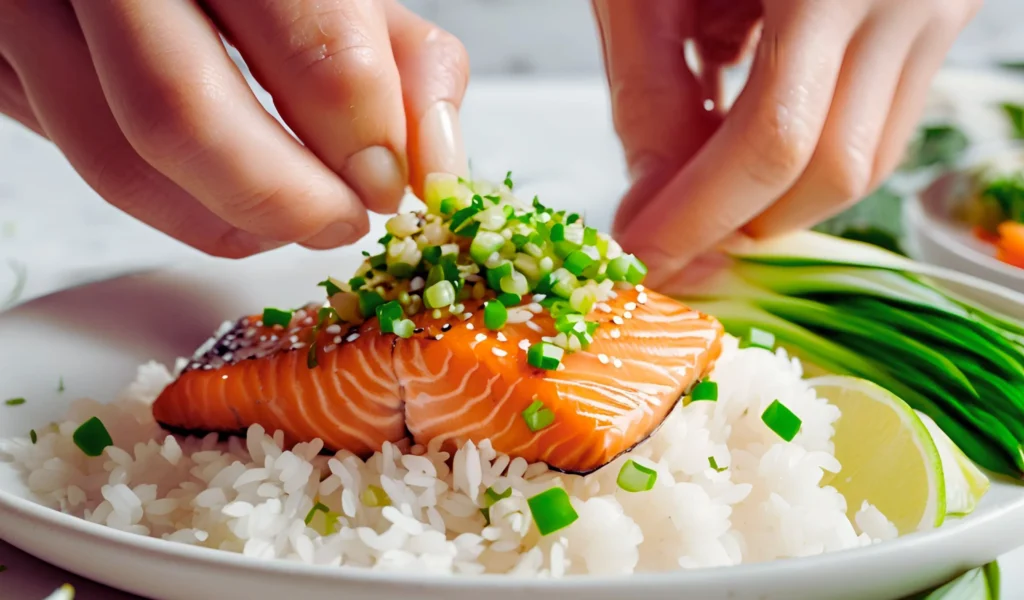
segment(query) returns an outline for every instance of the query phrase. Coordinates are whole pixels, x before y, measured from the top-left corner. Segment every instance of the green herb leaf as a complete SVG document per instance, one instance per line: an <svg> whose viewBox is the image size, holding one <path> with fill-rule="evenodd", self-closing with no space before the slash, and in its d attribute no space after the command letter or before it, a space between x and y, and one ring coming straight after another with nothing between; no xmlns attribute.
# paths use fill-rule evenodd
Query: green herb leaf
<svg viewBox="0 0 1024 600"><path fill-rule="evenodd" d="M332 296L342 291L343 290L329 278L328 278L318 283L317 286L325 287L325 291L328 297Z"/></svg>
<svg viewBox="0 0 1024 600"><path fill-rule="evenodd" d="M96 417L92 417L81 424L75 431L73 435L73 440L77 447L81 449L84 454L91 457L97 457L101 455L106 447L113 445L113 441L109 433L103 423Z"/></svg>
<svg viewBox="0 0 1024 600"><path fill-rule="evenodd" d="M709 456L708 458L709 466L717 472L721 472L726 470L726 467L719 467L719 466L714 456Z"/></svg>
<svg viewBox="0 0 1024 600"><path fill-rule="evenodd" d="M531 432L536 432L546 428L553 424L555 419L555 414L539 400L534 400L529 407L522 412L523 418Z"/></svg>
<svg viewBox="0 0 1024 600"><path fill-rule="evenodd" d="M714 381L705 380L697 384L693 389L690 395L691 397L691 401L717 401L718 397L718 384Z"/></svg>
<svg viewBox="0 0 1024 600"><path fill-rule="evenodd" d="M799 431L802 424L802 420L778 400L774 400L762 414L762 421L773 431L786 441L790 442Z"/></svg>
<svg viewBox="0 0 1024 600"><path fill-rule="evenodd" d="M511 191L513 188L513 182L511 178L512 171L508 171L503 182L505 186L507 186Z"/></svg>
<svg viewBox="0 0 1024 600"><path fill-rule="evenodd" d="M4 401L7 406L16 406L21 405L26 403L26 399L22 397L18 397L16 398L12 398Z"/></svg>
<svg viewBox="0 0 1024 600"><path fill-rule="evenodd" d="M548 535L569 526L578 519L578 514L572 506L568 493L562 487L555 487L532 497L527 500L533 520L542 536Z"/></svg>
<svg viewBox="0 0 1024 600"><path fill-rule="evenodd" d="M32 444L36 444L38 440L38 436L36 430L32 429L29 434L30 440Z"/></svg>
<svg viewBox="0 0 1024 600"><path fill-rule="evenodd" d="M331 510L325 505L319 502L317 502L309 511L306 516L304 520L305 524L309 525L317 512L323 512L326 516Z"/></svg>
<svg viewBox="0 0 1024 600"><path fill-rule="evenodd" d="M269 327L279 326L285 328L289 326L291 322L293 314L293 311L289 310L283 310L269 307L264 309L262 319L264 326Z"/></svg>

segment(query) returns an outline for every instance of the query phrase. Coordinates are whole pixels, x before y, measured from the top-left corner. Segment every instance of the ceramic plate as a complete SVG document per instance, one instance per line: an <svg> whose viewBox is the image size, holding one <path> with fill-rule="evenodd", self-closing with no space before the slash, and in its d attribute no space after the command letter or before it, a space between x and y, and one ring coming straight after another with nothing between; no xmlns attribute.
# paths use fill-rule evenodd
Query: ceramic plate
<svg viewBox="0 0 1024 600"><path fill-rule="evenodd" d="M398 576L367 571L256 560L239 555L138 536L103 527L36 505L13 466L0 462L0 537L48 562L88 578L147 597L162 600L224 597L279 600L299 593L304 600L332 599L466 598L496 600L530 597L536 600L567 598L617 599L636 594L646 598L779 598L792 599L896 598L939 583L968 568L986 563L1015 547L1024 534L1024 487L997 481L974 514L962 521L950 522L942 528L865 548L815 557L744 566L650 575L530 580L488 576L476 577ZM71 397L109 398L134 376L136 365L151 358L170 363L177 356L190 353L222 321L272 305L297 305L323 293L312 284L328 272L342 273L352 269L360 257L353 252L312 255L283 251L240 262L208 260L166 271L105 281L36 300L0 317L0 397L25 396L30 402L0 411L0 436L23 435L31 428L58 418ZM1006 307L1006 299L966 290L981 301ZM1008 307L1024 318L1024 304ZM61 377L67 388L63 394L56 392Z"/></svg>

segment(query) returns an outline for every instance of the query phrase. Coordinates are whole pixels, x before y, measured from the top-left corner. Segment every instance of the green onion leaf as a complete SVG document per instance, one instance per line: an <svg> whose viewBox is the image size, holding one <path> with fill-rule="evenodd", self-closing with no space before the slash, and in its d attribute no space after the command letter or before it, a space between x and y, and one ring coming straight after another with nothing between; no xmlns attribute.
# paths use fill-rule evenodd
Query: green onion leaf
<svg viewBox="0 0 1024 600"><path fill-rule="evenodd" d="M510 487L506 488L504 492L499 493L492 487L488 487L484 493L484 504L488 507L492 506L501 500L511 497L512 493L512 488Z"/></svg>
<svg viewBox="0 0 1024 600"><path fill-rule="evenodd" d="M566 224L572 224L581 219L581 216L577 213L573 213L569 214L565 221Z"/></svg>
<svg viewBox="0 0 1024 600"><path fill-rule="evenodd" d="M445 280L436 283L427 289L424 294L424 299L425 305L429 308L442 308L452 305L456 300L456 292L454 286L450 281Z"/></svg>
<svg viewBox="0 0 1024 600"><path fill-rule="evenodd" d="M773 431L783 439L788 442L792 440L798 432L802 423L801 419L780 402L775 399L762 414L762 421Z"/></svg>
<svg viewBox="0 0 1024 600"><path fill-rule="evenodd" d="M555 487L527 499L533 520L542 536L545 536L569 526L578 519L578 514L572 506L569 495L563 488Z"/></svg>
<svg viewBox="0 0 1024 600"><path fill-rule="evenodd" d="M523 418L531 432L536 432L546 428L554 422L555 418L554 412L548 408L539 400L534 400L529 407L522 412Z"/></svg>
<svg viewBox="0 0 1024 600"><path fill-rule="evenodd" d="M511 191L513 188L513 182L511 178L511 171L508 171L505 177L504 181L504 185L507 186Z"/></svg>
<svg viewBox="0 0 1024 600"><path fill-rule="evenodd" d="M16 398L12 398L5 401L5 405L10 406L16 406L21 405L26 403L26 399L22 397L18 397Z"/></svg>
<svg viewBox="0 0 1024 600"><path fill-rule="evenodd" d="M329 277L324 280L318 283L317 286L324 287L327 295L329 297L341 292L343 290L329 278Z"/></svg>
<svg viewBox="0 0 1024 600"><path fill-rule="evenodd" d="M384 298L377 292L368 290L361 290L358 295L359 297L359 307L361 315L365 318L369 318L375 315L377 307L385 302Z"/></svg>
<svg viewBox="0 0 1024 600"><path fill-rule="evenodd" d="M416 266L401 262L397 262L388 265L387 270L388 274L389 274L397 279L409 279L415 274Z"/></svg>
<svg viewBox="0 0 1024 600"><path fill-rule="evenodd" d="M508 313L505 305L498 301L490 301L485 303L484 312L484 318L485 326L491 330L497 330L502 328L505 324L508 317Z"/></svg>
<svg viewBox="0 0 1024 600"><path fill-rule="evenodd" d="M365 278L356 276L349 280L349 285L352 291L355 292L359 291L365 284L366 282Z"/></svg>
<svg viewBox="0 0 1024 600"><path fill-rule="evenodd" d="M435 265L440 262L442 255L442 250L440 246L430 246L423 249L422 254L423 258L428 262Z"/></svg>
<svg viewBox="0 0 1024 600"><path fill-rule="evenodd" d="M316 512L323 512L326 516L331 510L325 505L317 501L307 514L304 520L306 525L310 525L314 516Z"/></svg>
<svg viewBox="0 0 1024 600"><path fill-rule="evenodd" d="M563 349L550 343L544 342L539 342L532 345L528 351L528 363L532 366L536 368L548 370L553 370L557 369L563 357L564 353Z"/></svg>
<svg viewBox="0 0 1024 600"><path fill-rule="evenodd" d="M470 255L477 263L482 264L486 262L490 256L499 251L506 241L504 237L499 233L488 231L479 231L474 238L470 247Z"/></svg>
<svg viewBox="0 0 1024 600"><path fill-rule="evenodd" d="M404 314L400 302L393 300L386 303L378 305L375 310L379 321L380 331L383 333L394 333L394 323L403 318Z"/></svg>
<svg viewBox="0 0 1024 600"><path fill-rule="evenodd" d="M383 507L391 505L391 499L381 487L371 484L365 489L361 495L361 500L364 505L370 507Z"/></svg>
<svg viewBox="0 0 1024 600"><path fill-rule="evenodd" d="M589 268L595 261L592 257L582 251L577 250L567 256L564 263L564 267L570 272L578 277L583 275L585 270Z"/></svg>
<svg viewBox="0 0 1024 600"><path fill-rule="evenodd" d="M589 246L596 246L598 242L598 232L595 228L587 227L584 230L583 244Z"/></svg>
<svg viewBox="0 0 1024 600"><path fill-rule="evenodd" d="M76 445L86 455L92 457L97 457L101 455L106 447L113 445L113 441L109 433L103 423L96 417L92 417L80 425L75 431L73 435L73 440Z"/></svg>
<svg viewBox="0 0 1024 600"><path fill-rule="evenodd" d="M740 348L749 348L753 347L771 350L775 347L775 335L767 331L752 327L740 341Z"/></svg>
<svg viewBox="0 0 1024 600"><path fill-rule="evenodd" d="M709 466L717 472L721 472L727 469L726 467L719 467L719 466L714 456L709 456L708 458Z"/></svg>
<svg viewBox="0 0 1024 600"><path fill-rule="evenodd" d="M627 460L621 468L617 478L617 484L619 488L631 493L647 491L653 488L657 479L657 472L653 469L641 465L632 460Z"/></svg>
<svg viewBox="0 0 1024 600"><path fill-rule="evenodd" d="M413 335L415 328L415 324L409 319L402 319L393 323L392 330L399 338L409 338Z"/></svg>
<svg viewBox="0 0 1024 600"><path fill-rule="evenodd" d="M448 197L441 200L440 207L440 212L446 216L455 212L458 206L458 202L456 198L452 197Z"/></svg>
<svg viewBox="0 0 1024 600"><path fill-rule="evenodd" d="M697 384L693 389L690 395L691 397L691 401L717 401L718 397L718 384L714 381L705 380Z"/></svg>
<svg viewBox="0 0 1024 600"><path fill-rule="evenodd" d="M551 227L550 238L552 242L557 242L565 240L565 224L557 223Z"/></svg>
<svg viewBox="0 0 1024 600"><path fill-rule="evenodd" d="M386 269L386 253L382 253L369 257L369 263L372 268L378 270L382 270Z"/></svg>
<svg viewBox="0 0 1024 600"><path fill-rule="evenodd" d="M36 444L38 440L38 436L36 430L32 429L31 428L29 436L32 444Z"/></svg>
<svg viewBox="0 0 1024 600"><path fill-rule="evenodd" d="M520 295L516 294L506 293L502 293L497 296L497 300L502 304L507 307L515 306L521 303L522 299Z"/></svg>
<svg viewBox="0 0 1024 600"><path fill-rule="evenodd" d="M620 282L624 281L636 285L640 284L648 272L646 266L632 254L627 254L618 257L609 262L606 273L608 277L614 281Z"/></svg>
<svg viewBox="0 0 1024 600"><path fill-rule="evenodd" d="M268 327L279 326L286 328L290 325L292 319L293 311L289 310L283 310L269 307L264 309L262 319L264 325Z"/></svg>

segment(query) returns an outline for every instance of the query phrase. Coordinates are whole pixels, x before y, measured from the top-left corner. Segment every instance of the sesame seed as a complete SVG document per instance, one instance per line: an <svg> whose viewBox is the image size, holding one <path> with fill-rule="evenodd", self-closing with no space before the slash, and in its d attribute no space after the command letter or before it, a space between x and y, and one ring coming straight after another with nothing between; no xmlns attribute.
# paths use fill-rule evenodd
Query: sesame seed
<svg viewBox="0 0 1024 600"><path fill-rule="evenodd" d="M418 291L423 289L425 282L423 278L419 276L413 278L410 282L409 289L411 291Z"/></svg>
<svg viewBox="0 0 1024 600"><path fill-rule="evenodd" d="M445 332L449 331L452 327L453 326L449 323L445 323L442 327L442 331Z"/></svg>
<svg viewBox="0 0 1024 600"><path fill-rule="evenodd" d="M257 332L255 328L250 328L246 330L245 336L246 338L250 338L254 337Z"/></svg>
<svg viewBox="0 0 1024 600"><path fill-rule="evenodd" d="M531 320L532 321L527 321L525 322L527 327L534 331L539 333L543 331L543 329L536 323Z"/></svg>
<svg viewBox="0 0 1024 600"><path fill-rule="evenodd" d="M329 353L334 351L337 347L335 344L330 344L332 345L325 346L323 349L325 353Z"/></svg>
<svg viewBox="0 0 1024 600"><path fill-rule="evenodd" d="M313 319L311 318L307 318L303 321L304 325L312 325L313 323Z"/></svg>
<svg viewBox="0 0 1024 600"><path fill-rule="evenodd" d="M264 324L262 320L257 320L255 324L257 328L258 327L262 327Z"/></svg>
<svg viewBox="0 0 1024 600"><path fill-rule="evenodd" d="M518 345L519 348L525 351L529 350L530 346L530 344L528 340L525 339L520 341Z"/></svg>
<svg viewBox="0 0 1024 600"><path fill-rule="evenodd" d="M639 304L644 304L648 301L648 296L644 293L642 292L638 294L637 300Z"/></svg>
<svg viewBox="0 0 1024 600"><path fill-rule="evenodd" d="M499 342L506 342L507 338L502 332L498 332L496 336Z"/></svg>
<svg viewBox="0 0 1024 600"><path fill-rule="evenodd" d="M271 335L269 340L270 342L274 342L278 340L280 338L275 334L273 335Z"/></svg>
<svg viewBox="0 0 1024 600"><path fill-rule="evenodd" d="M422 328L417 328L415 329L414 330L414 334L418 334L423 332L425 330Z"/></svg>
<svg viewBox="0 0 1024 600"><path fill-rule="evenodd" d="M598 360L603 364L608 364L609 362L609 357L602 353L598 355Z"/></svg>
<svg viewBox="0 0 1024 600"><path fill-rule="evenodd" d="M564 363L559 363L557 369L555 370L561 371L565 370L566 367L565 367Z"/></svg>
<svg viewBox="0 0 1024 600"><path fill-rule="evenodd" d="M621 368L623 363L620 359L616 358L614 358L612 362L613 366L616 368Z"/></svg>
<svg viewBox="0 0 1024 600"><path fill-rule="evenodd" d="M594 306L599 310L605 313L610 313L612 310L610 306L606 303L602 302L599 303Z"/></svg>
<svg viewBox="0 0 1024 600"><path fill-rule="evenodd" d="M233 357L233 352L229 352L227 353L222 356L223 360L229 362L231 361Z"/></svg>
<svg viewBox="0 0 1024 600"><path fill-rule="evenodd" d="M299 349L305 347L306 345L305 343L299 342L300 343L295 343L290 347L293 349Z"/></svg>
<svg viewBox="0 0 1024 600"><path fill-rule="evenodd" d="M636 291L641 293L644 292L645 288L642 284L637 284L635 287Z"/></svg>
<svg viewBox="0 0 1024 600"><path fill-rule="evenodd" d="M475 341L480 342L481 342L487 339L486 335L482 333L478 333L475 337Z"/></svg>
<svg viewBox="0 0 1024 600"><path fill-rule="evenodd" d="M624 316L625 319L630 319L632 318L632 314L630 311L626 311L623 316Z"/></svg>
<svg viewBox="0 0 1024 600"><path fill-rule="evenodd" d="M637 304L633 302L627 302L624 306L625 310L627 311L631 311L636 310L637 306Z"/></svg>
<svg viewBox="0 0 1024 600"><path fill-rule="evenodd" d="M467 330L474 330L475 328L473 324L472 323L468 323L466 326Z"/></svg>
<svg viewBox="0 0 1024 600"><path fill-rule="evenodd" d="M267 336L263 335L264 336L260 336L259 340L262 342L264 342L267 340Z"/></svg>
<svg viewBox="0 0 1024 600"><path fill-rule="evenodd" d="M324 330L329 334L334 335L340 333L342 328L337 324L333 324L329 326Z"/></svg>
<svg viewBox="0 0 1024 600"><path fill-rule="evenodd" d="M462 319L465 321L470 319L473 315L473 313L468 312L464 312L462 315Z"/></svg>
<svg viewBox="0 0 1024 600"><path fill-rule="evenodd" d="M222 380L224 380L228 379L228 375L224 374L223 376L222 374Z"/></svg>
<svg viewBox="0 0 1024 600"><path fill-rule="evenodd" d="M498 348L494 347L496 348L492 348L492 353L496 356L500 357L504 357L508 355L508 354L505 350Z"/></svg>
<svg viewBox="0 0 1024 600"><path fill-rule="evenodd" d="M203 366L203 370L212 370L212 365L208 364L204 365Z"/></svg>
<svg viewBox="0 0 1024 600"><path fill-rule="evenodd" d="M435 338L435 340L439 341L439 340L443 339L444 335L442 334L438 334Z"/></svg>
<svg viewBox="0 0 1024 600"><path fill-rule="evenodd" d="M292 335L289 339L290 342L295 343L298 341L298 336L296 335Z"/></svg>
<svg viewBox="0 0 1024 600"><path fill-rule="evenodd" d="M543 311L543 307L539 303L531 302L530 304L526 305L526 309L532 313L537 314Z"/></svg>
<svg viewBox="0 0 1024 600"><path fill-rule="evenodd" d="M345 341L348 342L352 342L356 340L360 337L358 333L354 333L346 337Z"/></svg>
<svg viewBox="0 0 1024 600"><path fill-rule="evenodd" d="M333 343L336 344L340 344L342 341L342 337L340 336L335 336L332 340Z"/></svg>
<svg viewBox="0 0 1024 600"><path fill-rule="evenodd" d="M546 298L546 294L536 294L531 297L533 301L538 303L542 301Z"/></svg>
<svg viewBox="0 0 1024 600"><path fill-rule="evenodd" d="M618 339L619 338L621 334L620 330L616 329L615 329L610 332L610 337L614 339Z"/></svg>
<svg viewBox="0 0 1024 600"><path fill-rule="evenodd" d="M615 315L612 320L615 324L619 325L623 325L624 324L624 320L621 316Z"/></svg>

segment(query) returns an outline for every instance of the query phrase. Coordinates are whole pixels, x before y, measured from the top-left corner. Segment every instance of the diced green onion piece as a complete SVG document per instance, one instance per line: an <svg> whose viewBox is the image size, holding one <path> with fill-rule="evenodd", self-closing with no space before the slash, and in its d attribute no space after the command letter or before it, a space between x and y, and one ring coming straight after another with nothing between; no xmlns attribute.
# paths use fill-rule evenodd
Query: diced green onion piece
<svg viewBox="0 0 1024 600"><path fill-rule="evenodd" d="M740 348L746 348L755 347L770 350L774 349L775 341L775 336L770 332L752 327L740 341Z"/></svg>
<svg viewBox="0 0 1024 600"><path fill-rule="evenodd" d="M568 255L564 263L564 267L576 276L581 276L587 268L591 266L596 261L587 254L582 251L577 250Z"/></svg>
<svg viewBox="0 0 1024 600"><path fill-rule="evenodd" d="M801 419L783 404L776 399L768 407L762 414L762 421L773 431L783 439L789 443L799 431L802 423Z"/></svg>
<svg viewBox="0 0 1024 600"><path fill-rule="evenodd" d="M394 333L399 337L404 338L408 338L413 335L415 328L415 324L409 319L402 319L395 322L392 327Z"/></svg>
<svg viewBox="0 0 1024 600"><path fill-rule="evenodd" d="M568 493L562 487L555 487L527 499L533 520L542 536L548 535L569 526L578 519L578 514L572 506Z"/></svg>
<svg viewBox="0 0 1024 600"><path fill-rule="evenodd" d="M423 249L422 254L423 258L428 262L435 265L440 262L442 254L442 250L440 246L430 246Z"/></svg>
<svg viewBox="0 0 1024 600"><path fill-rule="evenodd" d="M290 325L293 313L291 310L284 310L273 308L265 308L263 312L262 319L264 325L268 327L279 326L286 328Z"/></svg>
<svg viewBox="0 0 1024 600"><path fill-rule="evenodd" d="M499 286L501 291L505 293L520 295L526 294L529 290L529 284L524 274L514 271L509 275L505 276L500 279Z"/></svg>
<svg viewBox="0 0 1024 600"><path fill-rule="evenodd" d="M388 265L387 270L388 273L397 279L410 279L414 274L416 269L414 265L401 262L397 262Z"/></svg>
<svg viewBox="0 0 1024 600"><path fill-rule="evenodd" d="M564 268L560 268L553 273L554 277L554 282L551 286L551 292L552 292L564 298L569 298L574 290L578 287L579 283L574 275Z"/></svg>
<svg viewBox="0 0 1024 600"><path fill-rule="evenodd" d="M577 213L573 213L569 214L565 221L566 224L572 224L580 220L581 216Z"/></svg>
<svg viewBox="0 0 1024 600"><path fill-rule="evenodd" d="M325 505L317 501L307 514L304 520L305 524L309 525L312 521L316 512L323 512L326 516L331 510Z"/></svg>
<svg viewBox="0 0 1024 600"><path fill-rule="evenodd" d="M719 466L714 456L709 456L708 461L711 468L717 472L721 472L727 469L725 467L719 467Z"/></svg>
<svg viewBox="0 0 1024 600"><path fill-rule="evenodd" d="M440 211L443 215L447 215L452 214L457 210L458 206L458 200L453 197L449 197L441 200L440 207Z"/></svg>
<svg viewBox="0 0 1024 600"><path fill-rule="evenodd" d="M505 305L498 301L490 301L485 304L484 313L484 318L485 326L491 330L497 330L502 328L505 324L508 317L508 313Z"/></svg>
<svg viewBox="0 0 1024 600"><path fill-rule="evenodd" d="M315 336L307 351L307 368L310 369L316 368L318 364L317 346Z"/></svg>
<svg viewBox="0 0 1024 600"><path fill-rule="evenodd" d="M12 398L5 401L5 405L10 406L14 406L21 405L26 403L26 399L22 397L18 397L16 398Z"/></svg>
<svg viewBox="0 0 1024 600"><path fill-rule="evenodd" d="M569 304L572 309L577 311L582 314L586 314L590 312L596 302L596 295L592 289L587 287L578 287L570 293Z"/></svg>
<svg viewBox="0 0 1024 600"><path fill-rule="evenodd" d="M374 291L366 290L361 290L358 295L359 297L359 307L361 315L365 318L369 318L374 315L378 306L384 303L384 299L381 295Z"/></svg>
<svg viewBox="0 0 1024 600"><path fill-rule="evenodd" d="M456 300L456 292L454 286L450 281L445 280L436 283L427 289L424 294L424 302L428 308L442 308L452 305Z"/></svg>
<svg viewBox="0 0 1024 600"><path fill-rule="evenodd" d="M598 239L598 232L595 228L587 227L584 230L584 236L583 241L584 245L591 246L596 246Z"/></svg>
<svg viewBox="0 0 1024 600"><path fill-rule="evenodd" d="M563 349L550 343L544 342L539 342L532 345L528 352L528 362L532 367L548 370L553 370L557 369L563 357L564 353Z"/></svg>
<svg viewBox="0 0 1024 600"><path fill-rule="evenodd" d="M482 264L486 262L491 255L500 250L506 240L501 234L490 231L479 231L474 238L470 247L470 256L478 263Z"/></svg>
<svg viewBox="0 0 1024 600"><path fill-rule="evenodd" d="M73 434L73 440L76 445L86 455L92 457L97 457L101 455L106 447L113 445L113 441L109 433L103 423L96 417L92 417L84 422L77 428Z"/></svg>
<svg viewBox="0 0 1024 600"><path fill-rule="evenodd" d="M370 266L374 269L382 269L386 268L386 251L379 254L369 257L369 262Z"/></svg>
<svg viewBox="0 0 1024 600"><path fill-rule="evenodd" d="M718 384L714 381L705 380L697 384L693 389L691 393L691 401L717 401L718 397Z"/></svg>
<svg viewBox="0 0 1024 600"><path fill-rule="evenodd" d="M32 444L36 444L38 440L38 436L36 430L32 429L31 428L29 436Z"/></svg>
<svg viewBox="0 0 1024 600"><path fill-rule="evenodd" d="M364 286L366 282L365 278L357 276L349 280L349 285L352 291L358 291Z"/></svg>
<svg viewBox="0 0 1024 600"><path fill-rule="evenodd" d="M557 316L555 323L555 327L557 331L567 333L575 329L579 324L584 323L584 318L583 314L573 313Z"/></svg>
<svg viewBox="0 0 1024 600"><path fill-rule="evenodd" d="M641 465L632 460L627 460L621 468L617 478L617 486L627 492L638 492L647 491L653 488L657 479L657 472L653 469Z"/></svg>
<svg viewBox="0 0 1024 600"><path fill-rule="evenodd" d="M321 286L325 288L325 291L328 297L332 296L342 291L342 289L329 278L329 277L324 280L318 283L317 286Z"/></svg>
<svg viewBox="0 0 1024 600"><path fill-rule="evenodd" d="M503 278L510 275L515 271L511 262L506 261L491 270L498 279Z"/></svg>
<svg viewBox="0 0 1024 600"><path fill-rule="evenodd" d="M506 307L515 306L521 303L522 299L521 295L509 293L503 293L497 296L497 300Z"/></svg>
<svg viewBox="0 0 1024 600"><path fill-rule="evenodd" d="M376 315L379 321L380 331L383 333L394 333L394 323L403 318L404 314L401 304L397 300L393 300L386 303L376 306Z"/></svg>
<svg viewBox="0 0 1024 600"><path fill-rule="evenodd" d="M574 252L580 250L581 246L574 242L566 240L554 242L554 254L558 257L564 259L566 258Z"/></svg>
<svg viewBox="0 0 1024 600"><path fill-rule="evenodd" d="M391 499L381 487L371 484L365 489L361 495L361 500L364 505L370 507L383 507L391 505Z"/></svg>
<svg viewBox="0 0 1024 600"><path fill-rule="evenodd" d="M378 239L378 243L382 245L387 246L391 240L393 240L395 236L389 232L385 234L385 235Z"/></svg>
<svg viewBox="0 0 1024 600"><path fill-rule="evenodd" d="M536 432L546 428L552 424L555 419L555 415L553 411L545 406L540 400L534 400L522 413L523 418L531 432Z"/></svg>
<svg viewBox="0 0 1024 600"><path fill-rule="evenodd" d="M636 285L640 284L647 274L647 268L641 261L631 254L627 254L618 257L609 262L606 273L608 277L614 281L624 281Z"/></svg>
<svg viewBox="0 0 1024 600"><path fill-rule="evenodd" d="M495 491L493 487L488 487L484 493L484 504L488 507L492 506L501 500L511 497L512 493L512 488L510 487L506 488L504 492L499 493Z"/></svg>
<svg viewBox="0 0 1024 600"><path fill-rule="evenodd" d="M504 181L504 185L510 189L508 190L513 190L513 182L511 178L512 171L508 171L505 177Z"/></svg>
<svg viewBox="0 0 1024 600"><path fill-rule="evenodd" d="M557 242L565 240L565 227L562 223L557 223L551 227L550 238L552 242Z"/></svg>

